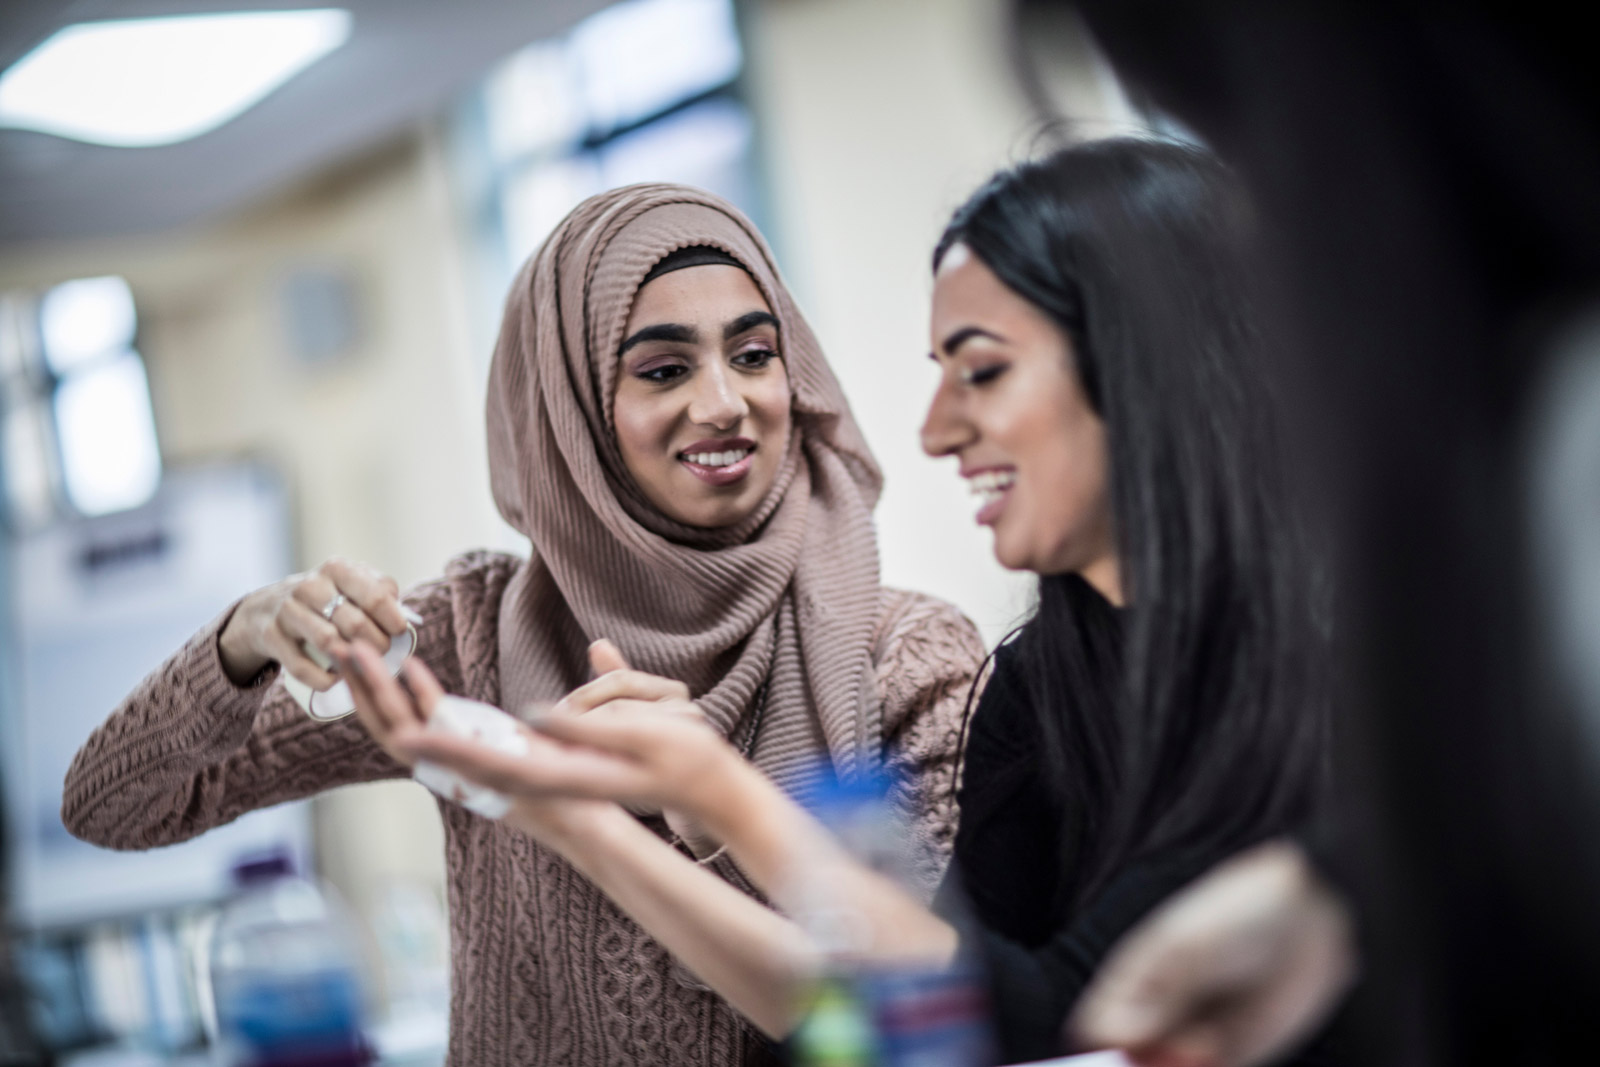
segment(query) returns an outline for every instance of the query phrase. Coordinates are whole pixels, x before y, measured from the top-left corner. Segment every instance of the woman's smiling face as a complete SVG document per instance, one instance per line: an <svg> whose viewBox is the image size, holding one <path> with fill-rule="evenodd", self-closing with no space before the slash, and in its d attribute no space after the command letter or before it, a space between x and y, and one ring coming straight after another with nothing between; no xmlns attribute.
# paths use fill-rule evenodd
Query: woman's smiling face
<svg viewBox="0 0 1600 1067"><path fill-rule="evenodd" d="M791 426L790 389L779 345L780 325L750 275L736 266L712 264L675 269L648 282L636 293L620 352L614 406L615 429L623 461L648 500L670 518L693 527L718 528L737 524L755 511L774 484L786 452Z"/></svg>
<svg viewBox="0 0 1600 1067"><path fill-rule="evenodd" d="M955 244L944 257L935 280L931 321L933 354L943 376L922 428L923 447L931 456L955 456L980 503L977 521L994 529L994 553L1003 566L1046 574L1079 573L1115 604L1122 601L1108 493L1107 429L1082 389L1069 340L1048 316L1008 287L964 245Z"/></svg>

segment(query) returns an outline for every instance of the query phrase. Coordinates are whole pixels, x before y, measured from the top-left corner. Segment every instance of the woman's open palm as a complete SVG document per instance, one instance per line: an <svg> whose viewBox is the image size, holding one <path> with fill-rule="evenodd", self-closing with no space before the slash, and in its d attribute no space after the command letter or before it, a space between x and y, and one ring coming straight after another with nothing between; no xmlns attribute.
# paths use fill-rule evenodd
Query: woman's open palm
<svg viewBox="0 0 1600 1067"><path fill-rule="evenodd" d="M714 762L733 752L687 698L687 691L666 693L666 687L680 684L629 670L623 665L614 668L531 722L541 742L520 757L503 754L462 739L418 731L405 737L404 746L410 756L435 762L478 783L513 796L538 797L564 796L612 800L633 805L695 813L699 798L698 785Z"/></svg>
<svg viewBox="0 0 1600 1067"><path fill-rule="evenodd" d="M407 661L403 669L409 693L386 670L382 661L372 649L354 644L338 662L356 703L356 714L374 740L402 764L412 767L419 758L433 758L418 750L421 741L446 740L454 742L466 753L460 766L443 759L435 761L479 782L483 779L467 765L478 754L499 755L493 750L470 741L427 732L427 724L444 693L431 671L416 657ZM560 836L578 833L613 805L587 800L506 791L513 803L504 820L535 837L551 843ZM527 756L536 762L560 760L566 757L558 743L519 726L527 745Z"/></svg>

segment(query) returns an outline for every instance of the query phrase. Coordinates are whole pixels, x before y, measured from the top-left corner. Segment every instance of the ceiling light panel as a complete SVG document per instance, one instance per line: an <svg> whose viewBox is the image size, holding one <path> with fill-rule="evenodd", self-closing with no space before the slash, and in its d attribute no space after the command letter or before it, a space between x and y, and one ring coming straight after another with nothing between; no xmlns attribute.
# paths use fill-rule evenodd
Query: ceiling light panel
<svg viewBox="0 0 1600 1067"><path fill-rule="evenodd" d="M31 129L86 142L125 147L165 145L187 140L226 124L311 64L343 44L350 34L351 14L341 8L289 11L249 12L78 23L61 29L0 75L0 126Z"/></svg>

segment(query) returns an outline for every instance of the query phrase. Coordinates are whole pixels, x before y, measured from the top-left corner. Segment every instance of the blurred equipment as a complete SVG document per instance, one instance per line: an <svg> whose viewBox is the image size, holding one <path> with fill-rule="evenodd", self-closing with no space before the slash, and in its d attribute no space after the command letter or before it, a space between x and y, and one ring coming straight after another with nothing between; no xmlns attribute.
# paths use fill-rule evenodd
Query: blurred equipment
<svg viewBox="0 0 1600 1067"><path fill-rule="evenodd" d="M794 916L825 956L824 968L807 994L805 1014L790 1039L791 1061L799 1067L979 1067L994 1062L995 1053L982 977L967 959L958 959L950 967L877 958L883 939L870 919L835 891L828 857L797 858L794 867L800 906ZM869 777L855 782L831 782L820 787L807 805L856 860L905 885L912 884L914 839L881 778Z"/></svg>
<svg viewBox="0 0 1600 1067"><path fill-rule="evenodd" d="M11 958L9 937L0 929L0 1067L43 1067L51 1061L37 1035L31 1017L31 996L15 973Z"/></svg>
<svg viewBox="0 0 1600 1067"><path fill-rule="evenodd" d="M253 814L186 844L155 852L114 854L71 838L59 819L62 784L73 755L94 728L144 676L238 595L276 580L292 568L285 489L268 471L256 465L225 465L172 473L152 502L133 511L54 525L15 538L10 549L13 655L18 684L4 696L4 771L9 839L6 859L13 922L32 928L73 925L221 899L229 887L229 870L239 855L272 846L307 856L310 842L307 808L296 804Z"/></svg>
<svg viewBox="0 0 1600 1067"><path fill-rule="evenodd" d="M437 1064L443 1057L447 1038L450 995L450 973L448 924L444 908L435 889L414 883L397 882L386 887L372 922L381 957L386 1001L383 1019L373 1027L373 1040L386 1064Z"/></svg>
<svg viewBox="0 0 1600 1067"><path fill-rule="evenodd" d="M365 1033L362 982L354 921L330 890L294 875L288 856L280 853L241 863L233 869L238 891L219 916L210 956L210 978L218 1027L221 1062L228 1067L353 1067L373 1060Z"/></svg>
<svg viewBox="0 0 1600 1067"><path fill-rule="evenodd" d="M298 360L307 365L321 368L333 365L359 348L363 335L357 284L353 271L325 266L301 266L292 270L284 277L279 289L283 324L290 350Z"/></svg>

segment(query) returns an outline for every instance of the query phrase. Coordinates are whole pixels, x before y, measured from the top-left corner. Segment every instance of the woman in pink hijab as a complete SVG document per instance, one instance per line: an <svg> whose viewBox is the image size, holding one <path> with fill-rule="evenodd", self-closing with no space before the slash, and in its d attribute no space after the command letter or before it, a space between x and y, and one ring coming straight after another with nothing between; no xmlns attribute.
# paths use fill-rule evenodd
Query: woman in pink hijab
<svg viewBox="0 0 1600 1067"><path fill-rule="evenodd" d="M382 649L413 620L419 636L415 654L450 692L510 710L563 699L600 673L573 701L587 701L631 677L622 660L695 703L709 723L790 794L804 795L822 766L845 776L886 763L906 781L903 797L925 842L926 892L938 881L954 826L952 788L962 707L983 654L976 631L951 606L880 586L872 513L882 478L836 381L752 224L722 200L688 188L648 184L590 198L556 229L515 280L494 359L487 405L492 489L503 517L531 539L529 559L478 551L455 559L442 578L405 594L369 567L336 561L243 598L144 681L87 741L69 772L62 816L75 835L111 848L151 848L186 839L249 811L348 784L410 775L411 757L373 738L358 718L313 722L288 695L281 673L323 690L338 680L308 652L342 657L357 640ZM764 1060L769 1045L747 1022L684 970L612 898L649 920L660 901L625 899L649 880L625 838L646 833L718 874L716 893L748 888L728 858L687 823L592 802L560 802L535 813L533 835L443 802L453 953L451 1061L460 1065L573 1063L729 1064Z"/></svg>

